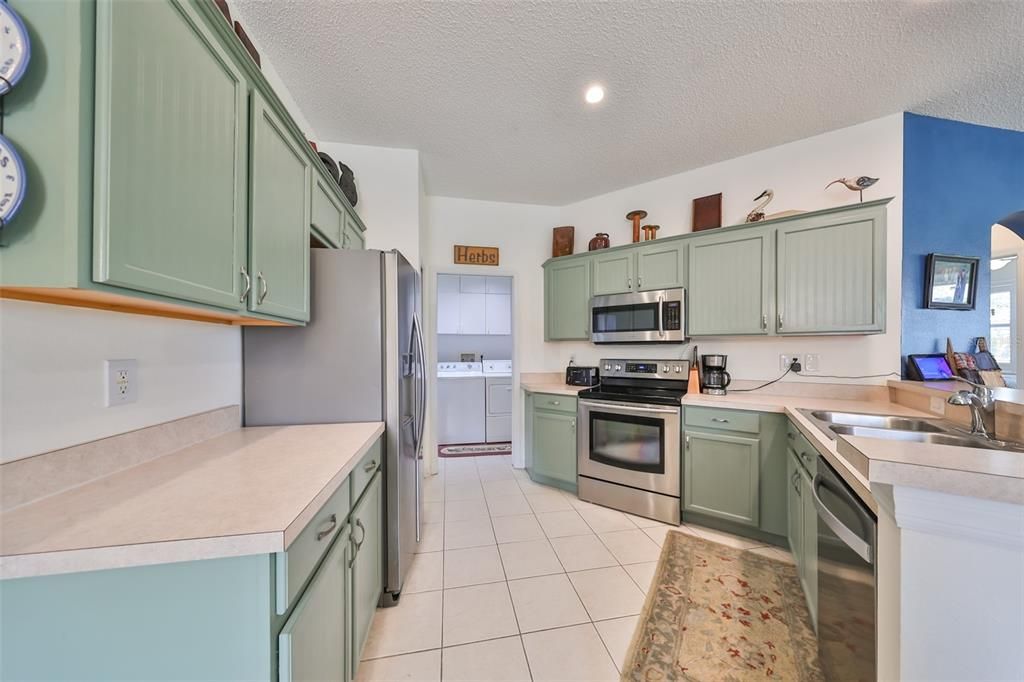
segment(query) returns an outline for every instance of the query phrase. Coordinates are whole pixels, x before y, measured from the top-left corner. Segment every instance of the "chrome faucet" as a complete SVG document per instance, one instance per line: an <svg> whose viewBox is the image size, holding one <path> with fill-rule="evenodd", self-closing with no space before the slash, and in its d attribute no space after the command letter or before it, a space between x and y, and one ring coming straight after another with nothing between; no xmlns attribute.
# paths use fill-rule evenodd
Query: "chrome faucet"
<svg viewBox="0 0 1024 682"><path fill-rule="evenodd" d="M986 415L994 413L995 402L992 391L989 387L958 378L959 380L972 386L973 390L962 390L953 394L948 398L947 403L956 406L967 406L971 409L972 421L970 433L991 440L992 438L988 431L984 420Z"/></svg>

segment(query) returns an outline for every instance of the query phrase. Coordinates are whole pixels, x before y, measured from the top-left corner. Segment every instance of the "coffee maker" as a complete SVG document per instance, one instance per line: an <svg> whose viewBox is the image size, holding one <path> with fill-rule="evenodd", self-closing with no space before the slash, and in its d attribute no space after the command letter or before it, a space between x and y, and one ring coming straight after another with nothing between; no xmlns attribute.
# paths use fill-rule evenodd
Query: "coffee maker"
<svg viewBox="0 0 1024 682"><path fill-rule="evenodd" d="M726 389L731 381L731 377L726 370L727 356L719 354L706 354L701 356L702 376L702 393L712 395L723 395L727 393Z"/></svg>

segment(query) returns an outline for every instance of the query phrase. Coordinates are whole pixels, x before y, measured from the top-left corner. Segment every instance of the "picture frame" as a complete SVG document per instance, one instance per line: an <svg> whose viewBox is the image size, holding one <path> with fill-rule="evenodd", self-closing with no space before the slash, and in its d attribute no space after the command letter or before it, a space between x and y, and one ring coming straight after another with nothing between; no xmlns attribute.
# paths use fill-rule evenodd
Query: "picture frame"
<svg viewBox="0 0 1024 682"><path fill-rule="evenodd" d="M718 193L713 195L697 198L693 200L692 222L692 231L695 232L721 227L722 219L722 193Z"/></svg>
<svg viewBox="0 0 1024 682"><path fill-rule="evenodd" d="M979 257L970 257L931 253L926 258L925 307L931 309L958 310L974 310L976 303L976 293L980 262Z"/></svg>

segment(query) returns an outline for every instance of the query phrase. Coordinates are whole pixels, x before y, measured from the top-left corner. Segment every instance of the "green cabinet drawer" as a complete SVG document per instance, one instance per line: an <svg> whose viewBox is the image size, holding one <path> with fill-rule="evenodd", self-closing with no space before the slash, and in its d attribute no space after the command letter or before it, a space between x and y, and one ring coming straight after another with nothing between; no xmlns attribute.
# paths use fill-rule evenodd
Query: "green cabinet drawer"
<svg viewBox="0 0 1024 682"><path fill-rule="evenodd" d="M751 433L759 433L761 425L760 415L756 413L733 410L697 407L684 407L684 417L686 426L700 427Z"/></svg>
<svg viewBox="0 0 1024 682"><path fill-rule="evenodd" d="M758 439L687 430L685 437L682 511L705 514L743 525L757 527L760 519L760 445Z"/></svg>
<svg viewBox="0 0 1024 682"><path fill-rule="evenodd" d="M577 410L577 397L554 394L535 393L534 396L534 408L548 410L566 412L575 414Z"/></svg>
<svg viewBox="0 0 1024 682"><path fill-rule="evenodd" d="M817 473L817 464L818 452L790 420L787 430L787 439L789 448L812 477Z"/></svg>
<svg viewBox="0 0 1024 682"><path fill-rule="evenodd" d="M345 212L333 196L333 191L319 173L314 172L314 178L311 208L311 226L332 246L337 247L341 245L344 227Z"/></svg>
<svg viewBox="0 0 1024 682"><path fill-rule="evenodd" d="M375 474L381 467L383 454L383 437L374 443L352 471L349 477L351 488L351 501L357 502Z"/></svg>
<svg viewBox="0 0 1024 682"><path fill-rule="evenodd" d="M332 496L286 550L275 555L276 569L276 611L279 616L286 613L330 545L333 539L344 526L351 507L350 488L348 482L343 482Z"/></svg>
<svg viewBox="0 0 1024 682"><path fill-rule="evenodd" d="M381 474L375 474L364 495L353 510L350 522L350 541L352 545L350 561L351 569L351 586L352 650L350 675L354 678L356 671L383 588L383 507Z"/></svg>
<svg viewBox="0 0 1024 682"><path fill-rule="evenodd" d="M317 680L346 680L349 657L347 643L350 626L347 614L351 607L347 602L348 555L348 528L335 542L278 636L278 682L295 682Z"/></svg>

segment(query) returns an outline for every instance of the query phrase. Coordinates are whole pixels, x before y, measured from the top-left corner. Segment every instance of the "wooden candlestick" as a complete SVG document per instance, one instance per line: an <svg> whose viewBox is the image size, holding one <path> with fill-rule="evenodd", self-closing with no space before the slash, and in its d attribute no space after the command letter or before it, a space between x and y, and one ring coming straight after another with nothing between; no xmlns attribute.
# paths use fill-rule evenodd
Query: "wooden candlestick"
<svg viewBox="0 0 1024 682"><path fill-rule="evenodd" d="M656 239L656 234L660 227L659 225L646 225L642 227L644 234L644 240L647 241Z"/></svg>
<svg viewBox="0 0 1024 682"><path fill-rule="evenodd" d="M635 210L630 212L626 215L626 219L632 221L632 242L635 243L641 241L640 236L640 232L641 228L640 223L643 218L647 217L648 213L643 210Z"/></svg>

